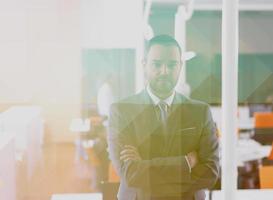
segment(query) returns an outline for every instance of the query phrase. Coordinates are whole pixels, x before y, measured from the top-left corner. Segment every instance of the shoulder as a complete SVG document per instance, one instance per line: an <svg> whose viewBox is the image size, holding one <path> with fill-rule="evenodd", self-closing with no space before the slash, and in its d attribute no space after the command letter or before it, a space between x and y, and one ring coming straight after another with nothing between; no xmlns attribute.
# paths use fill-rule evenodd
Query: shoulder
<svg viewBox="0 0 273 200"><path fill-rule="evenodd" d="M135 104L139 103L143 101L143 92L139 92L139 93L132 95L120 100L120 101L116 103L120 104Z"/></svg>
<svg viewBox="0 0 273 200"><path fill-rule="evenodd" d="M192 118L201 120L202 122L203 120L206 122L211 120L212 119L212 115L211 113L209 104L205 102L189 98L190 97L186 97L180 94L179 94L181 99L182 98L184 99L182 103L183 111L185 111L186 112L188 116L192 116Z"/></svg>
<svg viewBox="0 0 273 200"><path fill-rule="evenodd" d="M126 105L131 104L138 104L142 102L143 100L143 95L142 93L139 93L132 95L122 99L114 103L113 104L113 105L118 106Z"/></svg>
<svg viewBox="0 0 273 200"><path fill-rule="evenodd" d="M113 118L121 118L125 120L126 121L131 121L146 108L147 101L146 97L141 93L137 93L139 94L132 95L112 104L110 110L110 120Z"/></svg>
<svg viewBox="0 0 273 200"><path fill-rule="evenodd" d="M191 106L192 107L200 108L204 108L208 109L209 108L209 104L208 104L205 102L193 99L189 97L187 97L182 94L177 92L177 94L176 92L178 98L182 104Z"/></svg>
<svg viewBox="0 0 273 200"><path fill-rule="evenodd" d="M135 94L122 99L116 102L111 105L111 110L122 110L133 109L135 107L143 106L144 103L145 105L145 94L142 93L144 92L140 92L140 93Z"/></svg>

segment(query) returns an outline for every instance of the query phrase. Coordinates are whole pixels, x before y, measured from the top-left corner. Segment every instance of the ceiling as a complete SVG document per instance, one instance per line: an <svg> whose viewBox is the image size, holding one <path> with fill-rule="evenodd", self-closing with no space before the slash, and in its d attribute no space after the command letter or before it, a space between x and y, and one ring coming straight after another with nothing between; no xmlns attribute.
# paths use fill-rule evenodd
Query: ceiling
<svg viewBox="0 0 273 200"><path fill-rule="evenodd" d="M273 0L237 0L239 1L240 9L245 10L273 10ZM210 10L210 9L214 10L221 9L223 0L193 0L194 2L194 7L195 9L206 10ZM156 5L163 6L161 5L168 6L175 6L183 4L187 4L192 0L151 0L154 6ZM149 0L145 0L143 1L147 1Z"/></svg>
<svg viewBox="0 0 273 200"><path fill-rule="evenodd" d="M239 3L242 4L272 4L273 2L273 0L239 0ZM186 3L190 1L191 0L152 0L152 2L159 3L176 4ZM198 4L221 4L222 2L222 0L195 0L195 3ZM148 0L144 0L146 1Z"/></svg>

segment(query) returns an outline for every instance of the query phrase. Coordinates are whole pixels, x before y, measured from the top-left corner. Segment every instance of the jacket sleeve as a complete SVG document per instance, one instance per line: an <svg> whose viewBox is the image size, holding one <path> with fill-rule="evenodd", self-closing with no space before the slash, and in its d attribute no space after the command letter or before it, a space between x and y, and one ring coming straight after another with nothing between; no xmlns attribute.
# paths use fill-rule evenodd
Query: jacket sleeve
<svg viewBox="0 0 273 200"><path fill-rule="evenodd" d="M201 136L199 143L198 156L198 163L192 170L191 177L191 181L188 185L182 185L187 188L187 191L196 191L202 189L209 189L213 187L217 180L219 176L219 144L217 136L217 131L210 111L209 106L206 106L204 110L204 123Z"/></svg>
<svg viewBox="0 0 273 200"><path fill-rule="evenodd" d="M192 169L191 173L190 178L185 180L183 176L180 181L169 182L168 184L158 184L152 188L152 193L155 195L162 196L183 193L194 193L199 190L212 188L217 180L219 175L219 149L218 139L216 133L216 128L214 123L208 106L206 106L204 110L205 110L204 121L201 137L199 143L199 148L197 152L198 154L198 164Z"/></svg>

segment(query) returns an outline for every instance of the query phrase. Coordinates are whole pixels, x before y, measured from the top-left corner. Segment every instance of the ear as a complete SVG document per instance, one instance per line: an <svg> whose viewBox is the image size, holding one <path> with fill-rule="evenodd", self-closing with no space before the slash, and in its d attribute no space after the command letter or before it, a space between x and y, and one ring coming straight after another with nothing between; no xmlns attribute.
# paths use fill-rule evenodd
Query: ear
<svg viewBox="0 0 273 200"><path fill-rule="evenodd" d="M146 64L147 66L147 60L144 58L142 61L143 72L144 74L145 80L147 77L147 69Z"/></svg>
<svg viewBox="0 0 273 200"><path fill-rule="evenodd" d="M146 68L147 62L148 61L144 58L142 61L142 66L144 73L146 73L146 69L148 68Z"/></svg>
<svg viewBox="0 0 273 200"><path fill-rule="evenodd" d="M183 66L183 62L184 61L180 60L179 67L179 72L182 70Z"/></svg>

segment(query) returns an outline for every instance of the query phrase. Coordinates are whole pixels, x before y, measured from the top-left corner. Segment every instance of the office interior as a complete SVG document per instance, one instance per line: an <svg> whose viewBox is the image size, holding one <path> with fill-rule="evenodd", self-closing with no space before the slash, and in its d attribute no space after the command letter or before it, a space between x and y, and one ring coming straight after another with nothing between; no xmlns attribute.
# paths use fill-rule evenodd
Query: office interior
<svg viewBox="0 0 273 200"><path fill-rule="evenodd" d="M28 0L0 1L0 92L0 200L115 200L119 179L108 157L106 140L108 120L106 107L110 104L142 90L145 86L145 79L143 75L142 62L145 43L154 35L165 34L173 36L182 44L184 65L176 90L191 98L206 102L210 105L213 118L217 127L220 144L224 143L223 136L222 103L222 62L222 14L223 5L221 0L111 0L42 0L38 1ZM273 0L240 0L239 6L238 97L236 144L237 183L235 192L238 200L273 199L273 27ZM220 176L215 187L207 191L206 200L226 199Z"/></svg>

